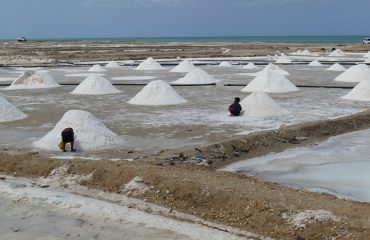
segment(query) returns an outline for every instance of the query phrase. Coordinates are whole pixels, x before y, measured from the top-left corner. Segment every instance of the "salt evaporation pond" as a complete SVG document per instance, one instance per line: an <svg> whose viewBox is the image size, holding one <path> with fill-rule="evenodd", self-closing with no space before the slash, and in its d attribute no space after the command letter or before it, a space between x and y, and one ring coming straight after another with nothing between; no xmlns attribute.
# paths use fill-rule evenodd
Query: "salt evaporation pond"
<svg viewBox="0 0 370 240"><path fill-rule="evenodd" d="M279 153L242 161L226 166L222 171L240 172L247 175L253 175L262 179L279 183L298 188L303 188L313 191L326 192L334 194L340 197L370 202L370 141L368 140L370 135L370 130L365 130L333 137L326 141L318 145L308 147L298 148Z"/></svg>

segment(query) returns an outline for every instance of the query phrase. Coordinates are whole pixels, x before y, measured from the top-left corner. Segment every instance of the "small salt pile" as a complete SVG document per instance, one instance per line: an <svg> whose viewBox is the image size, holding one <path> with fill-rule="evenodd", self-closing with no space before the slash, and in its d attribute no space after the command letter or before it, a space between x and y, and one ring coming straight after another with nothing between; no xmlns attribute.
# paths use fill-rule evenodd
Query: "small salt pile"
<svg viewBox="0 0 370 240"><path fill-rule="evenodd" d="M60 86L53 78L53 77L48 74L47 71L38 71L30 70L25 72L18 78L9 86L4 89L7 90L28 89L50 88L58 87Z"/></svg>
<svg viewBox="0 0 370 240"><path fill-rule="evenodd" d="M325 70L332 71L344 71L346 70L343 66L338 63L333 64L331 67L330 67Z"/></svg>
<svg viewBox="0 0 370 240"><path fill-rule="evenodd" d="M240 102L244 112L244 116L257 117L262 117L279 116L287 114L288 112L277 104L274 100L265 93L261 91L257 91L252 93Z"/></svg>
<svg viewBox="0 0 370 240"><path fill-rule="evenodd" d="M370 101L370 78L362 81L358 84L346 95L342 97L343 99L357 101Z"/></svg>
<svg viewBox="0 0 370 240"><path fill-rule="evenodd" d="M324 66L317 60L315 60L311 62L307 65L309 66L312 66L317 67Z"/></svg>
<svg viewBox="0 0 370 240"><path fill-rule="evenodd" d="M199 85L210 84L214 84L218 81L206 72L203 70L199 68L196 68L196 69L184 76L184 77L172 82L172 84L187 85Z"/></svg>
<svg viewBox="0 0 370 240"><path fill-rule="evenodd" d="M92 66L88 71L89 72L103 72L107 71L106 69L101 66L97 64L97 65Z"/></svg>
<svg viewBox="0 0 370 240"><path fill-rule="evenodd" d="M53 151L59 150L58 145L61 139L61 133L65 128L69 127L73 128L75 135L75 148L78 150L87 151L91 150L93 151L100 150L109 149L120 146L123 142L123 140L109 129L99 120L95 116L88 112L79 110L70 110L64 114L62 118L56 125L53 130L52 130L39 140L33 143L35 147L46 150Z"/></svg>
<svg viewBox="0 0 370 240"><path fill-rule="evenodd" d="M268 69L262 72L251 81L246 87L241 90L244 92L249 92L260 91L273 93L274 92L288 92L299 91L299 89L293 84L284 76L275 71Z"/></svg>
<svg viewBox="0 0 370 240"><path fill-rule="evenodd" d="M287 56L283 54L284 55L282 55L277 59L275 63L285 64L290 63L292 63L291 59Z"/></svg>
<svg viewBox="0 0 370 240"><path fill-rule="evenodd" d="M331 57L343 57L347 55L340 49L337 49L335 50L328 55Z"/></svg>
<svg viewBox="0 0 370 240"><path fill-rule="evenodd" d="M117 68L122 67L115 61L110 61L109 63L105 65L105 68Z"/></svg>
<svg viewBox="0 0 370 240"><path fill-rule="evenodd" d="M137 105L169 105L182 104L188 102L180 96L174 89L174 88L164 81L160 80L156 80L151 82L148 84L127 103Z"/></svg>
<svg viewBox="0 0 370 240"><path fill-rule="evenodd" d="M122 62L124 66L125 65L126 67L126 65L129 66L136 64L135 63L135 61L133 60L126 60Z"/></svg>
<svg viewBox="0 0 370 240"><path fill-rule="evenodd" d="M360 64L351 67L344 72L336 78L335 77L335 81L350 82L361 82L362 80L369 79L370 75L370 71L369 67L365 64Z"/></svg>
<svg viewBox="0 0 370 240"><path fill-rule="evenodd" d="M248 63L247 65L243 67L243 69L252 70L258 69L258 67L253 63Z"/></svg>
<svg viewBox="0 0 370 240"><path fill-rule="evenodd" d="M303 56L318 56L318 54L313 53L306 49L305 48L302 52L302 50L298 50L298 51L292 53L292 55Z"/></svg>
<svg viewBox="0 0 370 240"><path fill-rule="evenodd" d="M197 66L192 65L194 64L188 60L185 60L183 61L170 71L172 72L187 73L192 71L197 68L195 67Z"/></svg>
<svg viewBox="0 0 370 240"><path fill-rule="evenodd" d="M28 116L22 112L16 107L11 103L4 98L0 96L0 122L7 122L14 121L26 118Z"/></svg>
<svg viewBox="0 0 370 240"><path fill-rule="evenodd" d="M368 51L368 52L364 54L365 59L366 58L370 58L370 51Z"/></svg>
<svg viewBox="0 0 370 240"><path fill-rule="evenodd" d="M139 70L145 70L149 71L156 70L164 70L165 68L163 67L156 61L151 57L150 57L144 61L138 66L134 69Z"/></svg>
<svg viewBox="0 0 370 240"><path fill-rule="evenodd" d="M226 61L222 61L218 66L223 67L232 67L232 64L230 62Z"/></svg>
<svg viewBox="0 0 370 240"><path fill-rule="evenodd" d="M99 95L97 94L109 94L120 93L121 91L116 88L112 85L110 81L101 76L95 74L89 76L76 87L71 93L74 94Z"/></svg>
<svg viewBox="0 0 370 240"><path fill-rule="evenodd" d="M279 74L285 76L290 75L290 73L284 70L278 66L271 63L267 65L263 70L256 73L248 73L248 75L253 76L257 76L268 70L270 70L274 71Z"/></svg>

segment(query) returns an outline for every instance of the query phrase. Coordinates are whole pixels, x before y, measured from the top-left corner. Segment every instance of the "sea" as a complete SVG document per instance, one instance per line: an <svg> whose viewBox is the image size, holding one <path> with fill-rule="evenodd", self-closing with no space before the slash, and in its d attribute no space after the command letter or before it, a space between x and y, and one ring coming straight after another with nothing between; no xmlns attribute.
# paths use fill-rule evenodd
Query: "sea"
<svg viewBox="0 0 370 240"><path fill-rule="evenodd" d="M80 41L108 41L110 42L115 41L119 42L123 41L130 42L198 42L252 42L275 43L308 43L319 44L328 43L341 44L352 43L350 44L358 43L362 43L363 38L369 38L370 35L366 36L357 36L224 36L202 37L132 37L98 38L31 38L28 40L39 41L59 41L63 42ZM3 39L2 41L11 41L15 39Z"/></svg>

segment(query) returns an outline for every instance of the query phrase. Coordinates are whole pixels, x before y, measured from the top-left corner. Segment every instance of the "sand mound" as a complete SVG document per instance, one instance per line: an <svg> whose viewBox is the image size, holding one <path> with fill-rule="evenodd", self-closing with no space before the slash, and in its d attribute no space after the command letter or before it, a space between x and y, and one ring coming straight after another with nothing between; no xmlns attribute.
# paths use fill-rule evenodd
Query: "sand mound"
<svg viewBox="0 0 370 240"><path fill-rule="evenodd" d="M30 89L49 88L57 87L61 86L53 79L53 77L48 74L47 71L37 71L31 70L25 72L18 78L9 86L5 88L6 90L25 89Z"/></svg>
<svg viewBox="0 0 370 240"><path fill-rule="evenodd" d="M291 59L287 56L285 55L281 55L276 61L276 63L284 64L288 63L292 63Z"/></svg>
<svg viewBox="0 0 370 240"><path fill-rule="evenodd" d="M147 71L154 70L164 70L165 68L161 66L158 62L153 59L154 58L149 57L149 58L142 62L139 66L134 69L139 70L149 70Z"/></svg>
<svg viewBox="0 0 370 240"><path fill-rule="evenodd" d="M241 105L243 109L244 113L245 116L258 117L280 116L288 113L286 110L281 107L271 98L265 93L260 91L257 91L252 93L247 97L241 101Z"/></svg>
<svg viewBox="0 0 370 240"><path fill-rule="evenodd" d="M129 104L140 105L171 105L180 104L188 102L180 96L169 84L164 81L160 80L156 80L149 83L133 98L128 102Z"/></svg>
<svg viewBox="0 0 370 240"><path fill-rule="evenodd" d="M243 67L243 69L252 70L258 69L258 67L253 63L248 63L247 65Z"/></svg>
<svg viewBox="0 0 370 240"><path fill-rule="evenodd" d="M184 76L184 77L172 82L174 84L188 85L192 85L213 84L215 83L218 82L218 81L206 72L203 70L199 68L196 68L196 69Z"/></svg>
<svg viewBox="0 0 370 240"><path fill-rule="evenodd" d="M338 63L333 64L331 67L330 67L325 70L332 71L344 71L347 69L345 68L341 65Z"/></svg>
<svg viewBox="0 0 370 240"><path fill-rule="evenodd" d="M72 92L74 94L84 94L88 95L103 94L109 94L120 93L121 91L116 88L112 85L110 81L101 76L97 75L93 75L89 76L76 87Z"/></svg>
<svg viewBox="0 0 370 240"><path fill-rule="evenodd" d="M335 81L350 82L361 82L362 80L369 79L370 74L370 70L368 66L364 64L360 64L351 67L344 72L336 78L335 77Z"/></svg>
<svg viewBox="0 0 370 240"><path fill-rule="evenodd" d="M0 96L0 122L5 122L14 121L26 118L28 116L22 112L11 103L4 98Z"/></svg>
<svg viewBox="0 0 370 240"><path fill-rule="evenodd" d="M106 69L101 66L97 64L97 65L92 66L88 71L91 72L103 72L107 71Z"/></svg>
<svg viewBox="0 0 370 240"><path fill-rule="evenodd" d="M232 67L233 66L230 62L226 61L222 61L218 66L223 67Z"/></svg>
<svg viewBox="0 0 370 240"><path fill-rule="evenodd" d="M181 72L179 73L187 72L185 73L189 72L194 71L192 70L196 69L196 66L192 65L194 64L192 63L188 60L185 60L183 61L170 71L173 72Z"/></svg>
<svg viewBox="0 0 370 240"><path fill-rule="evenodd" d="M75 145L77 150L97 150L108 149L116 147L122 144L123 140L117 135L110 130L99 120L95 116L88 112L79 110L71 110L66 112L60 121L56 125L53 130L52 130L39 140L33 143L33 147L34 146L41 149L53 151L59 150L58 145L61 139L61 133L63 129L70 127L74 129L75 135Z"/></svg>
<svg viewBox="0 0 370 240"><path fill-rule="evenodd" d="M362 81L358 84L346 95L342 97L344 99L358 101L370 101L370 78L367 79Z"/></svg>
<svg viewBox="0 0 370 240"><path fill-rule="evenodd" d="M121 67L118 63L114 61L110 61L109 63L105 65L105 68L117 68Z"/></svg>
<svg viewBox="0 0 370 240"><path fill-rule="evenodd" d="M286 76L281 75L275 71L271 70L267 69L269 70L265 70L260 74L253 79L246 87L241 90L244 92L252 92L256 91L271 92L287 92L298 91L300 90L285 77Z"/></svg>
<svg viewBox="0 0 370 240"><path fill-rule="evenodd" d="M323 66L319 61L315 60L311 62L307 65L310 66L318 67Z"/></svg>
<svg viewBox="0 0 370 240"><path fill-rule="evenodd" d="M329 56L334 57L343 57L347 55L340 49L337 49L335 50L329 54Z"/></svg>

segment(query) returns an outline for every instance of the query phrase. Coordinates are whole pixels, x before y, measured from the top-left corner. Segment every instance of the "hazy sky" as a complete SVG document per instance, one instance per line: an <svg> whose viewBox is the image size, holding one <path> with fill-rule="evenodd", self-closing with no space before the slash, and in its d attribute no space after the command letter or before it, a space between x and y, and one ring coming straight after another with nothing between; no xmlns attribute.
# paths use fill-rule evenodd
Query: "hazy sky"
<svg viewBox="0 0 370 240"><path fill-rule="evenodd" d="M0 0L0 38L13 38L21 36L32 38L89 37L131 37L210 36L230 36L313 35L370 35L370 0Z"/></svg>

